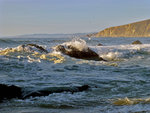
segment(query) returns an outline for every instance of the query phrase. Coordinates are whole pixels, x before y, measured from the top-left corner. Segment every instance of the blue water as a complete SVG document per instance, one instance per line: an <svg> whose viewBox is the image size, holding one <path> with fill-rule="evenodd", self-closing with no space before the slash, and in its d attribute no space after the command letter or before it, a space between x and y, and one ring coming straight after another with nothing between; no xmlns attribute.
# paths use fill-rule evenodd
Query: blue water
<svg viewBox="0 0 150 113"><path fill-rule="evenodd" d="M29 38L19 38L12 38L8 39L0 38L0 83L5 84L12 85L16 85L30 90L34 90L42 88L53 87L63 87L80 86L86 84L92 87L88 90L83 92L71 93L67 92L50 94L51 95L46 96L30 98L24 100L18 99L14 99L0 103L0 113L60 113L101 113L99 112L107 113L111 113L146 112L150 112L150 101L148 101L150 97L150 38L90 38L92 39L84 38L80 38L85 41L87 46L96 52L102 57L108 61L97 61L78 59L67 56L59 53L61 57L53 56L48 56L47 54L36 51L22 51L18 49L20 45L33 43L41 46L48 50L51 54L53 51L52 47L65 43L73 43L72 40L77 40L72 38ZM123 105L119 104L114 104L118 98L125 99L126 97L130 100L135 99L140 99L143 101L132 103L128 103ZM131 45L131 43L136 40L139 40L144 44L140 45ZM65 59L61 62L54 62L57 60L61 59ZM97 46L100 42L104 46ZM42 55L47 55L46 59L43 58ZM14 49L14 51L10 50Z"/></svg>

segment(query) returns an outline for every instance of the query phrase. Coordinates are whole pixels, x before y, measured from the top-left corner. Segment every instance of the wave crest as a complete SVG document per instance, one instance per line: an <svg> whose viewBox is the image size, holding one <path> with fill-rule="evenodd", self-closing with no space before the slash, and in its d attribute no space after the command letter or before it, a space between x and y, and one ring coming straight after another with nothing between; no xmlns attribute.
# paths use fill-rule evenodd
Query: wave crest
<svg viewBox="0 0 150 113"><path fill-rule="evenodd" d="M87 51L88 47L85 40L79 39L81 38L76 38L68 42L63 43L62 45L66 47L71 46L79 50L80 51Z"/></svg>

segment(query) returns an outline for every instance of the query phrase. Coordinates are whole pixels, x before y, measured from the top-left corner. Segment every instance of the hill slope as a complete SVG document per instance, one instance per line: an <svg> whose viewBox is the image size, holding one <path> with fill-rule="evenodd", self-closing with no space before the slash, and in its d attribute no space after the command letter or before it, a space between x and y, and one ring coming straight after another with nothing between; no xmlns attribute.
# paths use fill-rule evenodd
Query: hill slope
<svg viewBox="0 0 150 113"><path fill-rule="evenodd" d="M150 37L150 19L142 21L141 21L129 24L119 26L107 28L95 34L94 34L90 36L101 37Z"/></svg>

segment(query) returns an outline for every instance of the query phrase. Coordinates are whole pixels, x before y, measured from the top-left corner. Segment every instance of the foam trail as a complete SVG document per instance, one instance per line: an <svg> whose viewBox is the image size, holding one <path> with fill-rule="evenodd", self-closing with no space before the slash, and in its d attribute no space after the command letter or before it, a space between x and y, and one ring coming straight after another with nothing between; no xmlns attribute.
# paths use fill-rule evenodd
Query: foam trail
<svg viewBox="0 0 150 113"><path fill-rule="evenodd" d="M45 60L56 63L62 63L66 60L65 59L61 54L55 53L48 53L44 51L44 52L39 51L39 47L42 47L40 46L39 45L37 49L35 46L27 44L28 45L21 45L17 47L13 48L9 48L3 49L0 50L0 55L3 56L9 56L11 58L16 58L20 60L26 60L27 58L27 61L32 63L33 62L39 62L40 64L41 60Z"/></svg>
<svg viewBox="0 0 150 113"><path fill-rule="evenodd" d="M119 60L124 59L128 58L127 59L134 56L135 55L142 53L142 54L145 53L149 54L150 52L150 44L143 44L141 45L121 45L105 46L90 46L91 49L95 51L103 58L110 61L113 60Z"/></svg>
<svg viewBox="0 0 150 113"><path fill-rule="evenodd" d="M136 98L130 99L126 97L124 98L121 99L121 98L113 100L112 100L114 105L122 106L123 105L132 105L142 103L146 104L144 103L150 103L150 98L146 98L144 99L140 98Z"/></svg>

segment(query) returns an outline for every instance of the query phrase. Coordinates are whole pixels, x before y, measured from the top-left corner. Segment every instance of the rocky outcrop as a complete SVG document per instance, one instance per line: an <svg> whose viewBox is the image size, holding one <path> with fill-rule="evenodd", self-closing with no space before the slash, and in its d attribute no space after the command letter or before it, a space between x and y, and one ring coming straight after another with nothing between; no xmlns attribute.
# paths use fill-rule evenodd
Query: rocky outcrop
<svg viewBox="0 0 150 113"><path fill-rule="evenodd" d="M48 51L43 47L36 44L30 43L32 44L24 44L17 47L20 47L23 51L27 51L25 50L33 52L37 51L41 53L48 53Z"/></svg>
<svg viewBox="0 0 150 113"><path fill-rule="evenodd" d="M98 44L96 45L98 46L102 46L104 45L100 43Z"/></svg>
<svg viewBox="0 0 150 113"><path fill-rule="evenodd" d="M135 41L131 43L134 45L137 44L141 44L143 43L138 40Z"/></svg>
<svg viewBox="0 0 150 113"><path fill-rule="evenodd" d="M106 61L104 59L100 57L97 53L93 51L89 48L88 48L85 50L83 50L81 51L74 47L70 45L69 47L68 45L66 49L63 45L59 45L55 47L56 52L57 51L61 51L60 52L71 57L72 57L80 59L90 60L101 61Z"/></svg>
<svg viewBox="0 0 150 113"><path fill-rule="evenodd" d="M107 28L97 33L92 35L92 34L86 36L103 37L150 37L150 19L147 20L141 21L129 24L118 26Z"/></svg>
<svg viewBox="0 0 150 113"><path fill-rule="evenodd" d="M36 44L27 44L27 46L35 47L36 48L40 51L43 52L48 53L48 51L41 46L40 46Z"/></svg>

